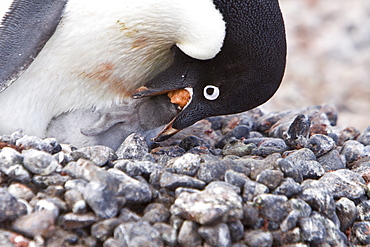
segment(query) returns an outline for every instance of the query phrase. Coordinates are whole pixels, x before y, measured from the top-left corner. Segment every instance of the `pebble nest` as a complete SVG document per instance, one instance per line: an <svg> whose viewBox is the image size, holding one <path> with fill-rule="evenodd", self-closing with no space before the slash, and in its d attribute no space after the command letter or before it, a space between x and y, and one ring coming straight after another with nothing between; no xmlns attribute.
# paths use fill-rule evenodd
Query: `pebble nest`
<svg viewBox="0 0 370 247"><path fill-rule="evenodd" d="M336 125L338 115L336 109L329 105L305 108L295 111L267 112L257 109L237 115L210 118L199 122L193 126L184 130L166 142L148 144L140 134L132 133L115 152L107 146L77 147L60 143L54 138L40 139L18 131L9 135L1 136L0 169L0 246L102 246L106 247L161 246L230 246L234 247L305 246L368 246L370 242L370 204L368 183L370 179L370 126L361 133L355 128L339 129Z"/></svg>

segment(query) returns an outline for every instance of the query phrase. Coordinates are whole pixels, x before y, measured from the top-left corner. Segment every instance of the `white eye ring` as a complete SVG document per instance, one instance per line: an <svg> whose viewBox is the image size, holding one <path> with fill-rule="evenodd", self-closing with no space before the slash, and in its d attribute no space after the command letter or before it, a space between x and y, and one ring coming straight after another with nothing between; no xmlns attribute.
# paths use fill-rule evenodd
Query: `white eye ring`
<svg viewBox="0 0 370 247"><path fill-rule="evenodd" d="M207 100L215 100L219 97L220 93L220 91L218 87L212 85L208 85L204 88L203 92L204 96Z"/></svg>

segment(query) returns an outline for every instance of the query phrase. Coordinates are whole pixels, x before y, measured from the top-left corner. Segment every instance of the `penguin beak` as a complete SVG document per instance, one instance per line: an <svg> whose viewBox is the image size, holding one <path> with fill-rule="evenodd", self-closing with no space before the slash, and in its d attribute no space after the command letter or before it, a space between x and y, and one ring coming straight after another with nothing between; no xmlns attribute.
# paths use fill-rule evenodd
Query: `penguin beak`
<svg viewBox="0 0 370 247"><path fill-rule="evenodd" d="M192 99L193 93L193 88L188 88L168 90L159 91L155 90L142 86L133 92L132 97L135 99L165 94L169 97L172 103L177 105L180 111L180 112L188 106ZM177 117L172 119L156 137L151 140L156 142L160 142L164 141L168 139L180 131L182 129L177 129L172 126Z"/></svg>

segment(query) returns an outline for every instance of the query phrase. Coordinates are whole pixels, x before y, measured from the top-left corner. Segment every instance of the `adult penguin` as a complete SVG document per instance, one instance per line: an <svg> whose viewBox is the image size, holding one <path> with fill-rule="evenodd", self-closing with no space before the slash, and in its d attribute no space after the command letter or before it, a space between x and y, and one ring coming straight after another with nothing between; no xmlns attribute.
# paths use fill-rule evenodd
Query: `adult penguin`
<svg viewBox="0 0 370 247"><path fill-rule="evenodd" d="M115 0L93 1L71 0L14 0L0 27L0 91L0 134L9 133L20 128L30 135L45 136L48 129L58 129L50 132L56 137L65 133L71 123L84 131L64 138L66 142L74 139L83 140L86 136L88 144L103 144L107 132L127 127L131 131L140 131L141 126L132 127L126 120L137 114L143 120L149 111L136 111L141 105L154 106L150 111L156 111L156 104L146 100L134 100L129 97L140 98L170 92L171 100L180 106L181 111L155 140L160 141L203 118L216 115L236 113L250 109L261 104L270 98L279 86L284 72L286 51L284 24L277 0L260 1L252 0L216 1L206 0ZM174 116L174 110L163 96L160 101L172 110L166 111L161 108L153 117L162 120ZM85 126L67 117L57 117L61 115L73 114L86 121ZM154 121L152 125L145 121L147 130L156 127L164 121ZM119 110L115 110L115 104L120 104ZM115 128L117 122L122 122L119 128ZM185 100L177 100L179 95Z"/></svg>

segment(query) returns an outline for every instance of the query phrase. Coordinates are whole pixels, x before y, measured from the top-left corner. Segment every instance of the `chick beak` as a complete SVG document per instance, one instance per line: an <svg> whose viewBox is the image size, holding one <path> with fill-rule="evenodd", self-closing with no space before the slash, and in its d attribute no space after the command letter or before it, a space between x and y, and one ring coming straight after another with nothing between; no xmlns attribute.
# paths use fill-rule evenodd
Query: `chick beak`
<svg viewBox="0 0 370 247"><path fill-rule="evenodd" d="M157 90L150 89L144 86L143 86L134 91L132 95L133 98L136 99L144 97L148 97L157 95L166 94L170 98L171 102L177 105L180 111L181 111L191 102L193 94L193 89L191 88L180 89L168 90L157 91ZM168 139L180 131L182 129L177 129L172 126L177 117L172 119L156 137L151 140L155 142L160 142L164 141Z"/></svg>

